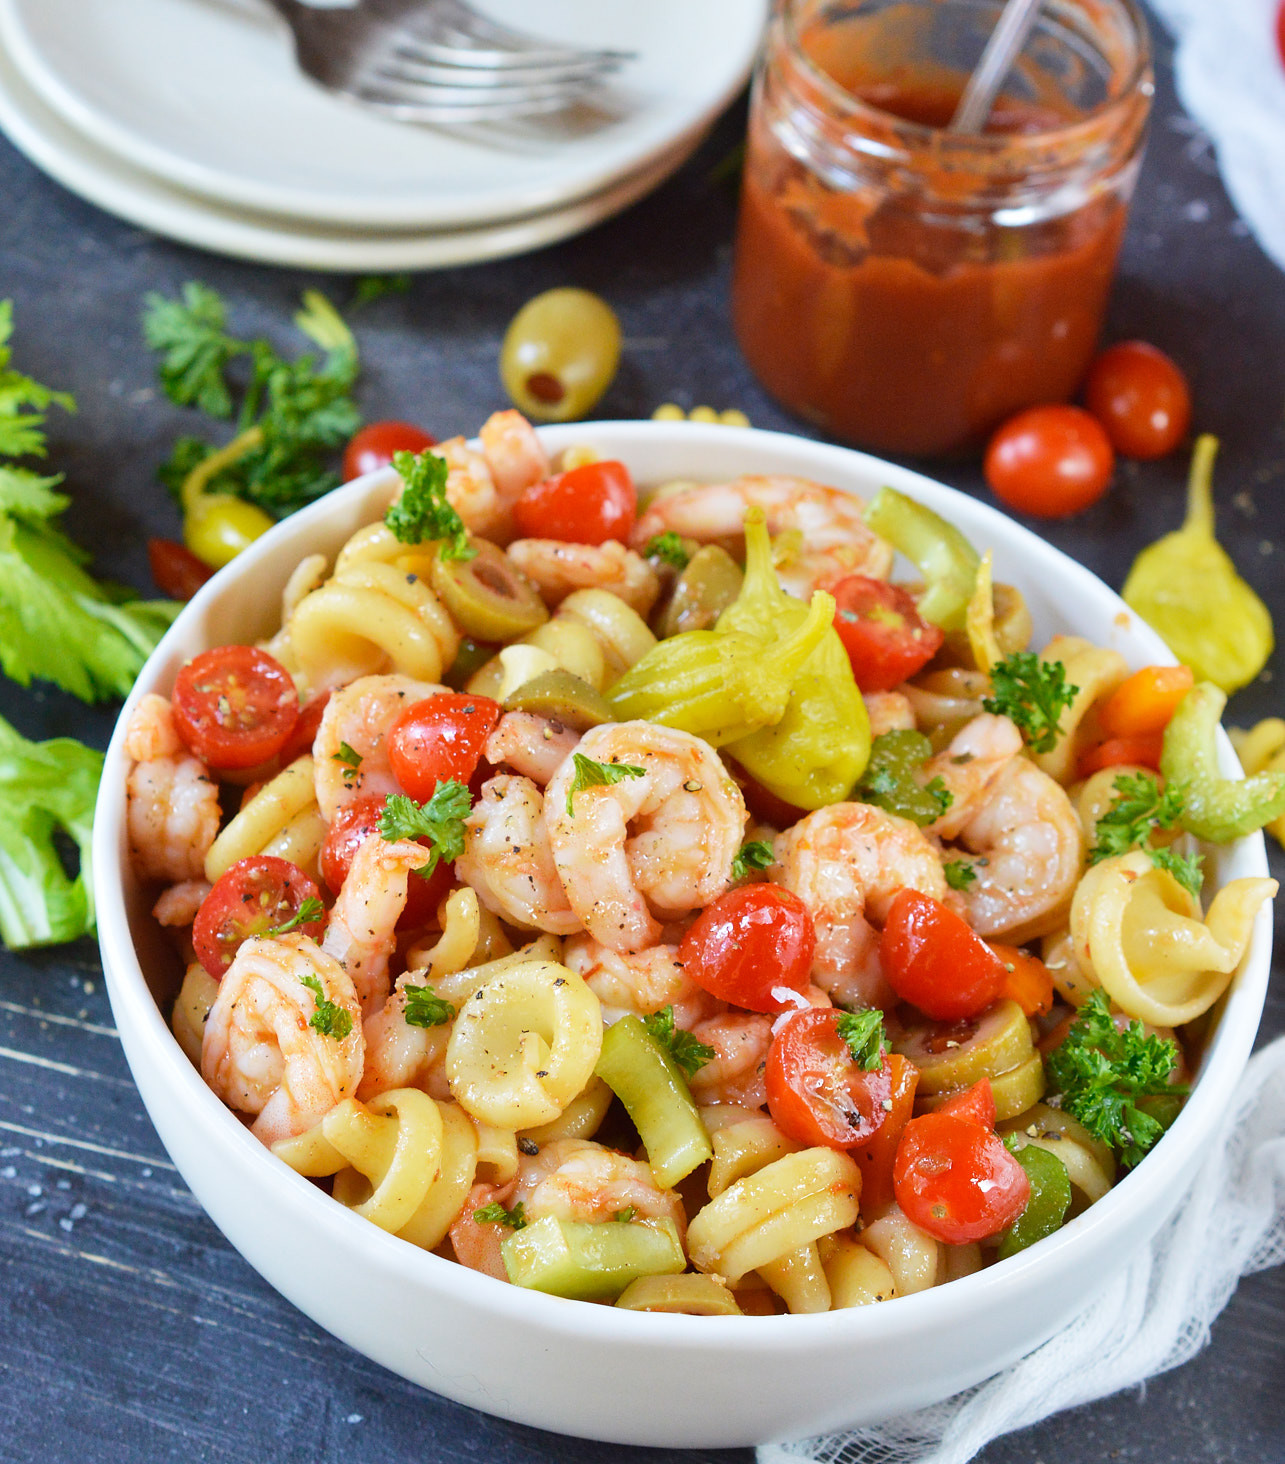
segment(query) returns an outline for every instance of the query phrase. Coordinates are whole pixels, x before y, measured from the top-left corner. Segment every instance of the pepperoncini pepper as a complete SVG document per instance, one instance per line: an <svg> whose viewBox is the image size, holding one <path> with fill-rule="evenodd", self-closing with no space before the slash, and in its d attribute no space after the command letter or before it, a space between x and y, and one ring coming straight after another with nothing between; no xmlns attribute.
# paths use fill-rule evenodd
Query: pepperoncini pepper
<svg viewBox="0 0 1285 1464"><path fill-rule="evenodd" d="M1222 777L1218 770L1215 734L1227 698L1222 691L1207 682L1200 682L1186 694L1164 732L1160 768L1167 783L1181 786L1183 797L1182 827L1194 836L1212 843L1227 843L1255 831L1285 813L1285 773L1265 771L1240 781Z"/></svg>
<svg viewBox="0 0 1285 1464"><path fill-rule="evenodd" d="M1189 478L1187 515L1182 526L1141 551L1133 565L1121 593L1126 603L1160 634L1180 662L1191 666L1199 680L1211 681L1225 692L1232 692L1257 677L1273 650L1274 636L1270 613L1251 587L1238 575L1230 558L1215 539L1212 494L1212 467L1218 444L1214 437L1205 433L1196 441Z"/></svg>
<svg viewBox="0 0 1285 1464"><path fill-rule="evenodd" d="M916 604L919 614L926 620L946 630L964 630L966 610L974 592L980 563L979 556L961 531L932 510L890 487L881 488L862 516L869 527L919 567L926 585Z"/></svg>
<svg viewBox="0 0 1285 1464"><path fill-rule="evenodd" d="M828 626L792 684L783 717L744 738L727 744L727 749L762 786L789 803L811 811L847 797L865 769L870 749L870 728L864 702L853 678L851 663L836 632ZM770 641L795 632L809 614L806 606L783 591L772 565L772 549L762 509L750 508L745 521L747 553L746 576L742 592L716 623L716 633L742 633Z"/></svg>

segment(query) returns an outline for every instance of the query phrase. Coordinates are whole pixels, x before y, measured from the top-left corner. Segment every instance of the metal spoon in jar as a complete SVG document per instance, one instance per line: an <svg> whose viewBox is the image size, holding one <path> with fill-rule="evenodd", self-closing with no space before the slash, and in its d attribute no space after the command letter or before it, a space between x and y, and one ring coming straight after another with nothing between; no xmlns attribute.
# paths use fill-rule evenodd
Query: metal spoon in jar
<svg viewBox="0 0 1285 1464"><path fill-rule="evenodd" d="M1026 40L1037 16L1041 0L1007 0L996 26L968 83L947 129L953 132L979 132L984 130L997 94Z"/></svg>

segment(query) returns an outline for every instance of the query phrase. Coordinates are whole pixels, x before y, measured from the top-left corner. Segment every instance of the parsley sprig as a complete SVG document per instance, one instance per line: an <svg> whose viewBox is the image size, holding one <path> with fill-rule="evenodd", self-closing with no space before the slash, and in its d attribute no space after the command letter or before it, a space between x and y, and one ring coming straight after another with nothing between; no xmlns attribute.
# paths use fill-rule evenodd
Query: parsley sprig
<svg viewBox="0 0 1285 1464"><path fill-rule="evenodd" d="M574 776L565 801L568 817L574 817L573 795L591 787L614 785L628 778L644 777L646 772L645 768L623 763L604 763L595 761L576 751L573 755Z"/></svg>
<svg viewBox="0 0 1285 1464"><path fill-rule="evenodd" d="M1072 702L1079 691L1079 687L1066 683L1064 665L1057 661L1046 662L1033 652L1018 651L991 667L992 696L983 699L983 707L989 713L1008 716L1024 734L1031 749L1038 753L1048 753L1055 746L1059 735L1061 714Z"/></svg>
<svg viewBox="0 0 1285 1464"><path fill-rule="evenodd" d="M733 860L731 873L733 879L743 878L751 870L761 871L769 868L776 861L772 845L764 841L752 840L744 843Z"/></svg>
<svg viewBox="0 0 1285 1464"><path fill-rule="evenodd" d="M1138 849L1145 851L1155 866L1168 872L1193 895L1198 895L1203 881L1202 869L1203 856L1197 853L1183 855L1171 848L1154 846L1152 839L1156 830L1168 830L1179 826L1183 810L1182 790L1177 784L1169 784L1161 791L1156 776L1144 773L1118 775L1113 782L1114 795L1112 803L1095 826L1095 842L1088 854L1090 865Z"/></svg>
<svg viewBox="0 0 1285 1464"><path fill-rule="evenodd" d="M859 1011L840 1011L837 1018L837 1033L846 1044L854 1060L866 1071L874 1071L882 1066L884 1048L886 1041L883 1025L883 1014L878 1008Z"/></svg>
<svg viewBox="0 0 1285 1464"><path fill-rule="evenodd" d="M1121 1032L1115 1025L1108 996L1100 989L1093 992L1081 1008L1064 1041L1045 1058L1049 1080L1062 1094L1061 1106L1096 1137L1116 1150L1126 1168L1136 1165L1161 1136L1166 1126L1162 1105L1143 1106L1147 1099L1182 1097L1188 1090L1169 1081L1179 1059L1175 1040L1146 1033L1142 1023L1134 1019Z"/></svg>
<svg viewBox="0 0 1285 1464"><path fill-rule="evenodd" d="M670 1055L686 1077L690 1078L716 1055L713 1048L697 1039L692 1033L675 1026L672 1005L667 1005L658 1011L643 1017L643 1024L647 1031Z"/></svg>
<svg viewBox="0 0 1285 1464"><path fill-rule="evenodd" d="M310 1028L337 1041L345 1040L352 1030L353 1022L349 1012L325 996L321 981L314 975L307 975L300 978L302 984L314 993L315 1001L314 1010L308 1024Z"/></svg>
<svg viewBox="0 0 1285 1464"><path fill-rule="evenodd" d="M494 1201L474 1210L471 1216L476 1223L493 1223L502 1224L514 1230L524 1229L527 1223L525 1218L523 1202L518 1202L511 1210L506 1208L498 1201Z"/></svg>
<svg viewBox="0 0 1285 1464"><path fill-rule="evenodd" d="M452 1003L440 997L428 986L406 985L403 989L405 994L404 1019L408 1025L426 1028L443 1025L455 1017L456 1009Z"/></svg>
<svg viewBox="0 0 1285 1464"><path fill-rule="evenodd" d="M429 843L428 858L420 873L426 877L432 874L440 859L451 863L463 852L465 839L463 825L471 810L472 798L467 787L454 779L439 782L430 799L422 805L404 794L390 794L376 826L382 837L388 841L428 839Z"/></svg>
<svg viewBox="0 0 1285 1464"><path fill-rule="evenodd" d="M478 551L470 543L463 521L447 499L446 490L449 468L445 459L427 450L419 454L402 451L394 453L393 465L403 481L403 491L385 514L385 524L400 542L418 544L437 540L440 544L439 554L442 559L466 561L475 557Z"/></svg>
<svg viewBox="0 0 1285 1464"><path fill-rule="evenodd" d="M946 861L942 866L948 887L957 891L966 891L976 882L977 872L972 862L964 859Z"/></svg>
<svg viewBox="0 0 1285 1464"><path fill-rule="evenodd" d="M680 571L685 569L690 561L690 556L680 535L674 531L665 531L652 537L644 547L643 558L656 558Z"/></svg>

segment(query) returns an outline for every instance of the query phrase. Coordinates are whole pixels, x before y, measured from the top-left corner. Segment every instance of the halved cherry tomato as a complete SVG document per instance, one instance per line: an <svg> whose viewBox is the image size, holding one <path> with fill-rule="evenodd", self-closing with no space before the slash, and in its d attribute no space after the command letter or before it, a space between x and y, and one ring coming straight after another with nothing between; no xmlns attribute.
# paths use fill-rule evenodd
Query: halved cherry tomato
<svg viewBox="0 0 1285 1464"><path fill-rule="evenodd" d="M282 768L304 754L311 752L324 712L332 694L331 689L325 689L302 707L294 729L277 755Z"/></svg>
<svg viewBox="0 0 1285 1464"><path fill-rule="evenodd" d="M1077 775L1083 779L1106 767L1131 764L1158 770L1163 746L1163 733L1153 733L1144 735L1109 739L1086 750L1077 763Z"/></svg>
<svg viewBox="0 0 1285 1464"><path fill-rule="evenodd" d="M1163 732L1183 699L1194 685L1195 677L1191 668L1184 665L1171 666L1158 665L1145 667L1128 677L1102 704L1099 710L1099 725L1108 738L1121 738Z"/></svg>
<svg viewBox="0 0 1285 1464"><path fill-rule="evenodd" d="M878 1218L894 1201L893 1174L897 1149L904 1128L911 1118L919 1074L916 1065L898 1053L886 1053L883 1062L889 1073L890 1088L884 1120L870 1136L850 1151L862 1174L860 1204L863 1217Z"/></svg>
<svg viewBox="0 0 1285 1464"><path fill-rule="evenodd" d="M894 1189L898 1205L913 1223L937 1238L953 1245L987 1239L1012 1223L1026 1207L1031 1185L1024 1169L994 1133L971 1119L938 1112L911 1119L902 1136L894 1168Z"/></svg>
<svg viewBox="0 0 1285 1464"><path fill-rule="evenodd" d="M1002 995L1015 1000L1028 1017L1042 1015L1051 1010L1054 993L1053 978L1043 961L1015 946L991 941L987 943L1004 964L1006 975Z"/></svg>
<svg viewBox="0 0 1285 1464"><path fill-rule="evenodd" d="M436 439L415 425L402 421L389 420L370 423L358 430L349 441L343 454L342 473L345 482L390 465L395 452L403 450L418 454L436 445Z"/></svg>
<svg viewBox="0 0 1285 1464"><path fill-rule="evenodd" d="M858 686L864 692L889 691L919 671L934 656L944 640L943 630L921 619L912 596L897 585L859 575L847 575L830 588L837 602L834 626L848 654Z"/></svg>
<svg viewBox="0 0 1285 1464"><path fill-rule="evenodd" d="M1145 461L1160 457L1174 450L1183 440L1190 424L1192 407L1190 391L1184 374L1168 355L1144 341L1134 340L1117 344L1100 353L1090 366L1084 389L1085 407L1101 424L1115 449L1124 456Z"/></svg>
<svg viewBox="0 0 1285 1464"><path fill-rule="evenodd" d="M1006 974L1002 961L960 916L933 898L910 888L902 888L893 899L880 941L880 965L897 995L936 1021L958 1021L978 1014L997 999L1002 992Z"/></svg>
<svg viewBox="0 0 1285 1464"><path fill-rule="evenodd" d="M342 806L330 826L323 844L319 861L322 878L333 893L338 893L348 873L358 848L365 839L378 832L378 823L386 802L386 794L369 794L356 797ZM453 883L453 866L440 860L431 876L424 877L412 872L408 882L406 903L398 923L398 928L409 929L424 925L434 917L438 905Z"/></svg>
<svg viewBox="0 0 1285 1464"><path fill-rule="evenodd" d="M1077 513L1097 501L1109 486L1114 470L1114 452L1105 430L1093 415L1070 404L1030 407L1002 424L990 440L983 463L984 477L996 496L1011 508L1038 517L1062 517Z"/></svg>
<svg viewBox="0 0 1285 1464"><path fill-rule="evenodd" d="M454 780L468 785L479 764L484 746L503 712L500 704L487 697L444 691L409 706L397 717L387 736L388 759L394 776L408 795L421 803L431 798L440 781Z"/></svg>
<svg viewBox="0 0 1285 1464"><path fill-rule="evenodd" d="M839 1011L833 1008L816 1008L790 1016L774 1035L766 1063L765 1076L768 1105L773 1120L785 1134L799 1143L845 1149L866 1143L887 1120L892 1090L892 1072L886 1059L878 1069L866 1070L856 1061L838 1029Z"/></svg>
<svg viewBox="0 0 1285 1464"><path fill-rule="evenodd" d="M201 905L193 922L192 937L195 952L205 970L216 980L222 978L245 939L266 936L292 921L309 898L320 902L320 892L314 881L293 862L272 856L260 855L239 860L217 881ZM323 915L292 927L300 933L320 941L326 922Z"/></svg>
<svg viewBox="0 0 1285 1464"><path fill-rule="evenodd" d="M176 729L187 746L209 766L222 772L250 769L274 756L288 740L299 719L299 701L294 682L283 666L264 651L245 645L227 645L203 652L179 670L171 698Z"/></svg>
<svg viewBox="0 0 1285 1464"><path fill-rule="evenodd" d="M782 1012L798 1004L774 994L783 989L801 993L807 988L816 944L815 924L799 896L772 883L757 883L730 890L706 907L688 930L679 946L678 960L687 975L712 996L757 1012Z"/></svg>
<svg viewBox="0 0 1285 1464"><path fill-rule="evenodd" d="M522 536L596 545L615 539L627 543L636 519L637 497L632 478L624 463L608 459L575 468L527 487L514 506L514 518Z"/></svg>
<svg viewBox="0 0 1285 1464"><path fill-rule="evenodd" d="M993 1092L989 1079L983 1077L970 1087L955 1094L940 1106L936 1112L970 1120L988 1129L994 1129L997 1115Z"/></svg>
<svg viewBox="0 0 1285 1464"><path fill-rule="evenodd" d="M162 594L173 599L188 601L215 572L179 541L161 538L150 538L147 542L149 565L154 582Z"/></svg>

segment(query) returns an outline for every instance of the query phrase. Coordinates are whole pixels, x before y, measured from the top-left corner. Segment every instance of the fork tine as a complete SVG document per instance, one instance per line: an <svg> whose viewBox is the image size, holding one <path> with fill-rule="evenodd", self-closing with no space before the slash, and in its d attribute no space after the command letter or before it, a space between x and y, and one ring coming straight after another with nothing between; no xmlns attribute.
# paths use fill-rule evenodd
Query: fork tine
<svg viewBox="0 0 1285 1464"><path fill-rule="evenodd" d="M571 91L566 88L546 89L542 94L529 87L519 100L510 92L501 93L503 100L476 88L461 93L380 77L359 85L351 94L364 104L392 114L402 120L422 122L465 122L506 121L519 117L558 111L575 102L586 88Z"/></svg>
<svg viewBox="0 0 1285 1464"><path fill-rule="evenodd" d="M454 44L407 33L400 38L398 49L412 50L426 64L450 65L491 71L502 70L519 70L578 65L616 68L635 57L633 53L606 50L590 51L571 49L541 49L504 50Z"/></svg>
<svg viewBox="0 0 1285 1464"><path fill-rule="evenodd" d="M460 62L456 52L449 52L450 60L443 60L443 51L401 38L392 47L392 55L411 74L428 84L492 86L544 81L559 82L597 79L618 70L621 62L610 58L599 58L590 53L583 53L570 60L547 63L543 60L510 58L510 64L495 67L472 61Z"/></svg>
<svg viewBox="0 0 1285 1464"><path fill-rule="evenodd" d="M496 23L456 0L432 0L421 12L404 19L405 31L415 36L425 49L425 58L444 64L470 65L489 68L520 67L537 64L564 65L584 61L602 64L633 59L633 54L610 49L592 50L564 45Z"/></svg>

